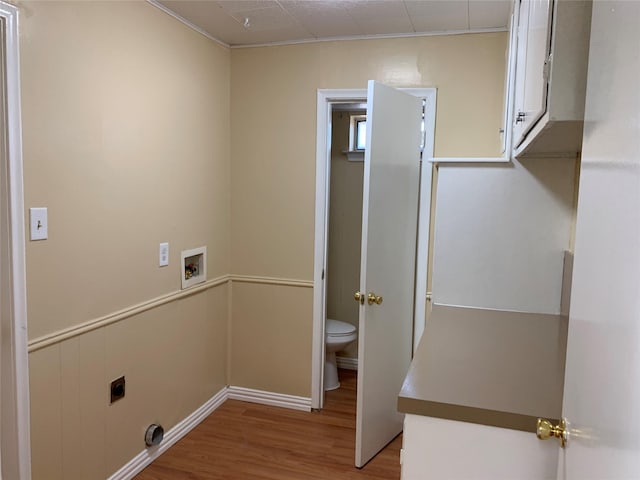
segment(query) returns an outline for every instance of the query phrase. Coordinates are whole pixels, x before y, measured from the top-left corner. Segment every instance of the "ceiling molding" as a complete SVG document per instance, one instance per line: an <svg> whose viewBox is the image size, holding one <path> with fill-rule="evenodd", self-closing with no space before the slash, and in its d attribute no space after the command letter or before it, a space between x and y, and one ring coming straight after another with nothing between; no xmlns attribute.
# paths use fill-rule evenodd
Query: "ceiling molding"
<svg viewBox="0 0 640 480"><path fill-rule="evenodd" d="M145 0L150 4L155 7L182 23L186 26L197 32L216 43L226 48L231 48L230 45L214 37L204 30L160 3L156 0Z"/></svg>
<svg viewBox="0 0 640 480"><path fill-rule="evenodd" d="M354 35L300 39L260 43L236 45L231 45L215 37L200 27L164 5L157 0L146 0L146 2L182 23L189 28L199 33L214 42L226 48L237 49L293 45L339 41L391 39L436 36L459 35L503 32L508 31L508 27L466 29L462 30L448 30L429 32L417 32L365 35Z"/></svg>
<svg viewBox="0 0 640 480"><path fill-rule="evenodd" d="M228 47L232 49L255 48L260 47L281 46L301 44L329 42L336 41L366 40L387 39L409 38L418 37L443 36L452 35L477 34L486 33L507 32L509 28L503 27L494 28L463 30L456 30L433 32L418 32L399 34L356 35L352 36L344 36L306 39L245 45L232 45ZM155 0L146 0L150 2Z"/></svg>

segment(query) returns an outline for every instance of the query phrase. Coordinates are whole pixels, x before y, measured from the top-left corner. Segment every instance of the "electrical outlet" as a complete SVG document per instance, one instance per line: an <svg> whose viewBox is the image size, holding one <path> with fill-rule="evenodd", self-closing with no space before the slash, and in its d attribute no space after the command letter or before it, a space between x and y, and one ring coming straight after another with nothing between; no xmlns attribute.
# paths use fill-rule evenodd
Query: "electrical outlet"
<svg viewBox="0 0 640 480"><path fill-rule="evenodd" d="M123 376L111 382L110 387L110 402L111 404L125 397L125 377Z"/></svg>

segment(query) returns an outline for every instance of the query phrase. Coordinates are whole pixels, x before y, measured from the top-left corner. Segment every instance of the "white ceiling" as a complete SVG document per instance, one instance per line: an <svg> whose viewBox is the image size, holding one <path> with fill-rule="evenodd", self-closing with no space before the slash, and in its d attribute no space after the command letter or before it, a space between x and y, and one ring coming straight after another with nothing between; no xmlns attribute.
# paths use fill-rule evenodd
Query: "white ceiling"
<svg viewBox="0 0 640 480"><path fill-rule="evenodd" d="M232 46L241 46L350 37L364 37L382 35L406 35L441 32L461 32L507 28L512 0L506 0L183 0L151 0L157 5L223 43Z"/></svg>

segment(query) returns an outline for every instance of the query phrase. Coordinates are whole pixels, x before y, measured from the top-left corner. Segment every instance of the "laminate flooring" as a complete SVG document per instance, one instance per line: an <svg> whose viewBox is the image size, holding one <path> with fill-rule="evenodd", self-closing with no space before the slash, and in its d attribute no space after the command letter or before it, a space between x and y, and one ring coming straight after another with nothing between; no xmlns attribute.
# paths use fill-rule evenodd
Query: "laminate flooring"
<svg viewBox="0 0 640 480"><path fill-rule="evenodd" d="M134 480L210 480L214 479L237 480L319 480L350 479L395 480L400 478L399 452L401 447L401 435L394 440L362 469L354 468L356 389L356 372L340 369L341 388L327 393L325 399L325 408L319 412L304 412L232 400L228 400L199 425L138 475Z"/></svg>

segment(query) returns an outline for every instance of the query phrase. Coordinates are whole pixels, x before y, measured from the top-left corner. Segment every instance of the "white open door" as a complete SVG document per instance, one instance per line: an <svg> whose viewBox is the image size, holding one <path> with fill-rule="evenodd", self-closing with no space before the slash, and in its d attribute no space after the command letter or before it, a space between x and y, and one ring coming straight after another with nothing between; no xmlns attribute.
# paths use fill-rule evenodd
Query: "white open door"
<svg viewBox="0 0 640 480"><path fill-rule="evenodd" d="M367 122L364 178L360 293L364 296L359 315L359 348L355 465L360 468L402 431L402 415L397 412L397 398L411 359L414 298L414 283L422 111L422 99L370 80L368 85Z"/></svg>
<svg viewBox="0 0 640 480"><path fill-rule="evenodd" d="M523 141L526 135L540 118L545 114L547 102L547 79L544 72L546 67L549 54L550 38L550 25L553 8L553 0L522 0L519 7L518 34L518 50L516 70L518 78L515 97L517 99L515 107L517 117L512 131L516 147Z"/></svg>
<svg viewBox="0 0 640 480"><path fill-rule="evenodd" d="M564 480L609 479L640 479L640 135L640 67L638 27L640 23L640 2L618 1L596 2L593 9L583 151L580 184L564 395L563 415L568 421L568 442L560 457L558 478Z"/></svg>

